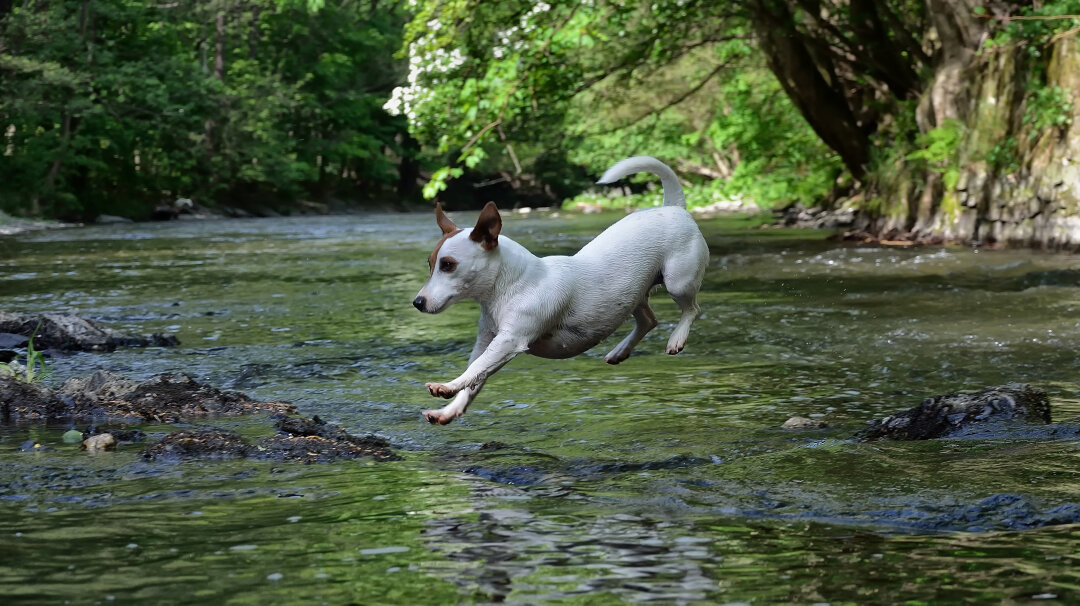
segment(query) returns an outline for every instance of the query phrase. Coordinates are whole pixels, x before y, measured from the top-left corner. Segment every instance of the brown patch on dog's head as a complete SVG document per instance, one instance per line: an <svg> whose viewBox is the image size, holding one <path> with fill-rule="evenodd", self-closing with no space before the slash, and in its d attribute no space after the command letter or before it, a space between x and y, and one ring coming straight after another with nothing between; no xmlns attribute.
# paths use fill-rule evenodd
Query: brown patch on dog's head
<svg viewBox="0 0 1080 606"><path fill-rule="evenodd" d="M437 203L435 209L437 223L441 230L443 235L435 247L429 258L429 276L433 274L439 251L446 240L463 231L463 230L453 223L442 210L441 204Z"/></svg>
<svg viewBox="0 0 1080 606"><path fill-rule="evenodd" d="M497 247L498 243L498 237L502 224L501 217L494 202L488 202L482 210L475 226L469 236L470 239L481 244L482 248L489 251Z"/></svg>

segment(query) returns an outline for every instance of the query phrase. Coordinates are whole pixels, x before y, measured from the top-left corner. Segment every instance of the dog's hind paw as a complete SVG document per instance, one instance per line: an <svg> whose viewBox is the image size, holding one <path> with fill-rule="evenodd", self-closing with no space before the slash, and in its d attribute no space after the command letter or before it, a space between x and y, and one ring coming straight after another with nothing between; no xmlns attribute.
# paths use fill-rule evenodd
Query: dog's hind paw
<svg viewBox="0 0 1080 606"><path fill-rule="evenodd" d="M627 359L629 357L629 353L618 353L614 351L606 355L604 359L607 364L616 365Z"/></svg>
<svg viewBox="0 0 1080 606"><path fill-rule="evenodd" d="M456 390L445 384L431 383L427 383L426 386L429 392L429 394L435 397L441 397L447 399L449 399L455 396L459 390Z"/></svg>
<svg viewBox="0 0 1080 606"><path fill-rule="evenodd" d="M442 411L436 410L429 410L422 413L424 417L429 423L434 424L445 425L451 422L455 418L451 416L443 414Z"/></svg>

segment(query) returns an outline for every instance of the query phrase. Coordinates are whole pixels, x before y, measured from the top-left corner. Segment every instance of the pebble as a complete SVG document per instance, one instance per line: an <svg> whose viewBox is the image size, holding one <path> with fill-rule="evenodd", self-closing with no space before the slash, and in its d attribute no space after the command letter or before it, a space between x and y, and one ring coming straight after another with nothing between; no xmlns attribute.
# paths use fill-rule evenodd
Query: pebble
<svg viewBox="0 0 1080 606"><path fill-rule="evenodd" d="M83 441L83 433L77 430L73 429L63 433L62 438L63 442L68 443L77 443Z"/></svg>
<svg viewBox="0 0 1080 606"><path fill-rule="evenodd" d="M93 435L82 442L83 447L88 453L93 454L99 453L108 450L114 450L117 442L114 436L108 433Z"/></svg>
<svg viewBox="0 0 1080 606"><path fill-rule="evenodd" d="M828 427L828 423L826 421L799 416L793 416L783 423L782 428L787 429L815 429Z"/></svg>

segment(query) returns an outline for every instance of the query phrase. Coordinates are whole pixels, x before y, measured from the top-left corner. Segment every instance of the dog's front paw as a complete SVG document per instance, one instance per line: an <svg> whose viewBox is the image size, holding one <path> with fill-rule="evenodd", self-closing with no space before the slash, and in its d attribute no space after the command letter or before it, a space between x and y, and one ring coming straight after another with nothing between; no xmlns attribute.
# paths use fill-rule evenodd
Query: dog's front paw
<svg viewBox="0 0 1080 606"><path fill-rule="evenodd" d="M454 397L458 392L459 390L453 388L445 384L431 383L427 383L426 386L430 394L435 397L441 397L447 399Z"/></svg>

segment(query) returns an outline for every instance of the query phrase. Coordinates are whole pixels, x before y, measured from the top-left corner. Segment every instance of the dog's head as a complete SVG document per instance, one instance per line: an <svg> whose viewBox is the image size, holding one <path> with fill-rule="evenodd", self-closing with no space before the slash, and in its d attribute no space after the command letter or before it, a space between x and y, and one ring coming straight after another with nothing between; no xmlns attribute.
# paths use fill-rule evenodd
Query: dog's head
<svg viewBox="0 0 1080 606"><path fill-rule="evenodd" d="M437 203L435 210L437 223L443 235L429 258L430 277L413 301L413 305L419 310L426 313L438 313L460 299L479 297L493 286L499 260L498 242L502 221L494 202L488 202L473 228L461 229L449 219Z"/></svg>

